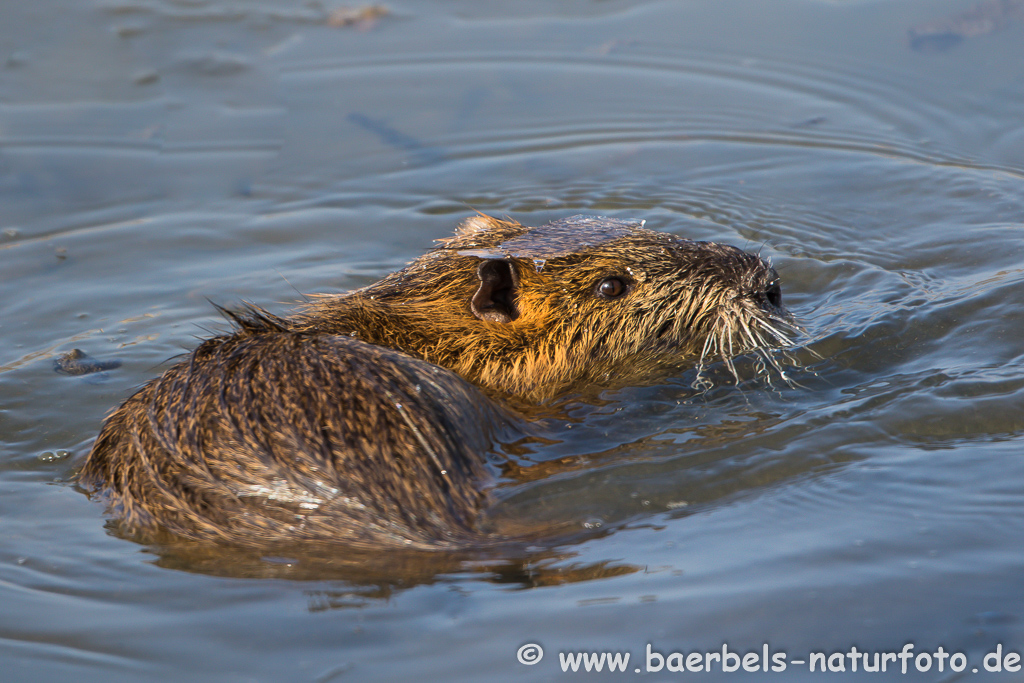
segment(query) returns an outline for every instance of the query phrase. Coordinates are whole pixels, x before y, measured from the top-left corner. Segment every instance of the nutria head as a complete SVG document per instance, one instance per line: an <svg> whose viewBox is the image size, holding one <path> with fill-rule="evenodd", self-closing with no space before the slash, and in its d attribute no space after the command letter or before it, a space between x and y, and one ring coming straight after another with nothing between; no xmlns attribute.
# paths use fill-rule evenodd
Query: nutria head
<svg viewBox="0 0 1024 683"><path fill-rule="evenodd" d="M299 326L355 336L370 343L396 348L453 370L478 385L533 401L597 382L623 383L716 356L726 360L741 352L789 343L790 317L782 304L778 273L760 258L731 246L687 240L642 228L643 222L576 216L533 228L480 215L463 222L455 235L402 270L369 287L347 294L316 297L299 318Z"/></svg>

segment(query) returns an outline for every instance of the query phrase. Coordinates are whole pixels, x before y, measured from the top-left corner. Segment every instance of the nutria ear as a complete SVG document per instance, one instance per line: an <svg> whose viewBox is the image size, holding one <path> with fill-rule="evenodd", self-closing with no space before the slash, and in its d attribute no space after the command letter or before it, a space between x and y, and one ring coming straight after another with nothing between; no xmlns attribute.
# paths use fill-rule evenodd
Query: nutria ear
<svg viewBox="0 0 1024 683"><path fill-rule="evenodd" d="M517 228L522 227L519 223L510 219L503 220L481 213L476 216L470 217L464 220L457 226L455 236L460 237L497 230L504 228Z"/></svg>
<svg viewBox="0 0 1024 683"><path fill-rule="evenodd" d="M475 316L482 320L506 323L516 319L519 314L516 304L518 288L518 279L515 269L510 261L503 259L490 259L482 262L477 271L480 284L471 301L471 308Z"/></svg>

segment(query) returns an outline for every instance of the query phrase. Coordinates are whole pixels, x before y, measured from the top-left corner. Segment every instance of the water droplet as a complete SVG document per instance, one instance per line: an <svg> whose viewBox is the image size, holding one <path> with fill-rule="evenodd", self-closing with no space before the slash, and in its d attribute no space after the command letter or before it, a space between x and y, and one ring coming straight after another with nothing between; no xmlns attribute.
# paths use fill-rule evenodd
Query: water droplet
<svg viewBox="0 0 1024 683"><path fill-rule="evenodd" d="M39 460L43 462L58 462L67 459L71 455L70 451L60 449L53 451L48 451L44 452L38 456Z"/></svg>
<svg viewBox="0 0 1024 683"><path fill-rule="evenodd" d="M533 260L533 264L535 268L536 272L541 272L546 264L546 259L535 258Z"/></svg>

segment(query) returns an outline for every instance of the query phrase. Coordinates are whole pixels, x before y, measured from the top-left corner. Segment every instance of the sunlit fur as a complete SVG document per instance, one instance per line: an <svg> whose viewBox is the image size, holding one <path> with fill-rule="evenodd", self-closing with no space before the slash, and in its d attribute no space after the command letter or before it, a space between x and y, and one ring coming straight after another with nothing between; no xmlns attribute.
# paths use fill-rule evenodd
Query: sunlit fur
<svg viewBox="0 0 1024 683"><path fill-rule="evenodd" d="M519 278L517 305L521 316L508 323L479 320L468 304L479 283L475 273L480 254L530 230L514 222L479 216L466 222L457 234L404 269L371 286L348 294L317 296L305 307L297 325L356 336L371 343L397 348L454 371L478 385L537 402L596 382L621 384L718 357L732 367L730 358L745 351L789 345L789 313L767 301L765 290L779 279L777 273L758 257L730 246L679 239L665 233L641 229L583 252L536 262L529 258L511 258ZM596 294L599 281L617 275L629 283L627 293L610 300Z"/></svg>

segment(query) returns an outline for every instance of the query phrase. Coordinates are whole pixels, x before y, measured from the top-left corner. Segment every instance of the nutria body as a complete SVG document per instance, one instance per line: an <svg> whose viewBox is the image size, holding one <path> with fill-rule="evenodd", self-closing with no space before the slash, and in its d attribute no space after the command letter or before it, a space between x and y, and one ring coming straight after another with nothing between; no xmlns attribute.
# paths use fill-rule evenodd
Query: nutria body
<svg viewBox="0 0 1024 683"><path fill-rule="evenodd" d="M514 426L517 418L500 405L501 396L536 402L593 384L639 381L695 361L783 343L788 325L775 271L758 257L729 246L684 240L642 228L642 222L577 216L536 228L485 217L471 218L435 249L374 285L343 295L318 295L292 318L278 318L256 309L234 315L236 331L203 342L189 357L142 388L109 416L79 476L83 485L102 494L112 512L134 529L166 529L180 536L249 546L309 539L372 548L390 546L437 548L483 541L475 527L491 474L485 458L496 432Z"/></svg>

